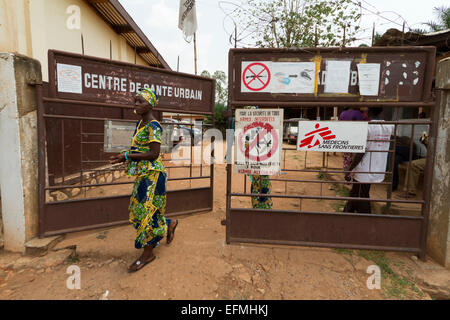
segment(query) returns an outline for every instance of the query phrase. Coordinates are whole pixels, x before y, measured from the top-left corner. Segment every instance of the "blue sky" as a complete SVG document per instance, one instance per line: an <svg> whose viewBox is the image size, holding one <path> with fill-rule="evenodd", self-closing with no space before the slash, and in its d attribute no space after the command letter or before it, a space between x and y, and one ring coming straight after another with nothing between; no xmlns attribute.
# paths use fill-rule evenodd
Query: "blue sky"
<svg viewBox="0 0 450 320"><path fill-rule="evenodd" d="M174 71L177 67L177 59L180 55L180 72L194 73L193 43L188 43L183 39L182 32L178 28L178 20L179 0L120 0L121 3L157 49ZM234 7L225 2L241 3L240 0L221 1L217 0L196 0L198 25L197 38L198 71L207 70L212 73L216 70L221 70L227 72L227 64L228 51L232 46L229 42L230 33L234 30L233 22L225 17L225 13L219 8L219 2L222 2L222 7L226 10L230 10ZM363 9L362 12L361 27L364 31L359 34L359 38L365 38L362 42L370 43L373 22L375 22L377 32L382 33L386 30L393 27L401 30L403 18L412 29L422 27L420 23L436 19L433 13L433 7L445 5L447 0L363 0L362 6L372 11L377 12L386 18L395 22L390 22Z"/></svg>

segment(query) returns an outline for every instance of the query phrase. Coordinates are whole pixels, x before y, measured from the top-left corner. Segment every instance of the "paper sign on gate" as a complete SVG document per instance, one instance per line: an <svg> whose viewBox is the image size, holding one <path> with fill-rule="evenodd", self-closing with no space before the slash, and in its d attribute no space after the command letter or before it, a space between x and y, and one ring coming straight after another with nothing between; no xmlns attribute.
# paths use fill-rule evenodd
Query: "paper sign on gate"
<svg viewBox="0 0 450 320"><path fill-rule="evenodd" d="M258 175L275 175L280 173L281 169L282 129L283 123L283 109L237 109L235 116L236 121L235 134L235 158L234 162L235 168L235 173L241 174Z"/></svg>
<svg viewBox="0 0 450 320"><path fill-rule="evenodd" d="M81 66L63 64L59 63L57 65L57 84L58 92L73 93L82 94L82 70Z"/></svg>
<svg viewBox="0 0 450 320"><path fill-rule="evenodd" d="M368 122L346 121L342 121L338 122L334 121L300 121L298 125L298 131L297 150L305 151L336 152L365 153L368 129Z"/></svg>

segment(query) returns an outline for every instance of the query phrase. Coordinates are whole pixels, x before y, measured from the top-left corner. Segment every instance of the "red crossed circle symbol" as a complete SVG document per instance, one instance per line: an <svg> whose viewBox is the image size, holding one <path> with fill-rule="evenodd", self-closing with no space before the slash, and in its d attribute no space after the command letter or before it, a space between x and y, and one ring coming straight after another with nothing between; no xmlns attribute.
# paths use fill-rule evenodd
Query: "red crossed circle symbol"
<svg viewBox="0 0 450 320"><path fill-rule="evenodd" d="M267 66L261 63L257 62L249 64L244 70L243 75L243 82L244 84L249 90L254 91L258 91L262 90L267 87L270 82L271 76L269 69ZM254 72L251 68L256 65L261 66L263 69L258 73ZM265 71L268 73L267 82L264 82L261 78L261 74ZM249 84L256 80L260 83L256 88L252 88ZM247 81L247 77L249 77L252 79L249 81Z"/></svg>
<svg viewBox="0 0 450 320"><path fill-rule="evenodd" d="M276 151L278 147L278 136L275 129L268 123L258 122L253 122L245 127L242 131L239 136L239 146L242 152L244 152L246 158L257 162L266 160L272 156ZM273 136L273 141L271 149L265 154L256 156L250 155L250 151L257 145L258 140L262 140L263 137L269 133ZM249 130L258 127L263 128L263 129L254 140L250 142L248 146L245 146L244 139L245 141L245 136Z"/></svg>

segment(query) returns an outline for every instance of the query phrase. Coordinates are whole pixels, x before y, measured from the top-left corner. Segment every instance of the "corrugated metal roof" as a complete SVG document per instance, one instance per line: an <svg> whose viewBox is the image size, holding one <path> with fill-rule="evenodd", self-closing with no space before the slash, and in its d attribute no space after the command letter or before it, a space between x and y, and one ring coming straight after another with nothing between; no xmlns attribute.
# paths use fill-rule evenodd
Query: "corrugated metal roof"
<svg viewBox="0 0 450 320"><path fill-rule="evenodd" d="M119 2L118 0L84 0L93 7L104 20L106 22L110 25L113 30L125 38L128 44L136 50L136 53L140 55L148 64L152 66L172 70L167 63L127 12Z"/></svg>

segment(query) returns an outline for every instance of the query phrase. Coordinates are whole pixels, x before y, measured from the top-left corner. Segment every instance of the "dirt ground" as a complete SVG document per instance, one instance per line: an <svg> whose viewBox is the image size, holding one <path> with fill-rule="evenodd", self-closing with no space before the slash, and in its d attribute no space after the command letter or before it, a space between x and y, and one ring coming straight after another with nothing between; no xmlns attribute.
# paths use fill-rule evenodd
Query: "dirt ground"
<svg viewBox="0 0 450 320"><path fill-rule="evenodd" d="M52 251L42 257L24 257L19 254L0 252L0 299L100 299L105 296L110 299L265 299L418 299L445 298L450 286L450 273L429 259L425 264L410 254L352 250L283 246L242 244L226 245L225 240L225 226L221 225L221 220L225 218L225 197L226 173L224 163L215 167L214 211L206 213L180 217L174 241L168 246L164 239L155 250L157 259L136 273L127 273L127 266L141 254L133 247L135 232L131 225L69 234L55 248L59 251ZM273 193L282 193L336 195L343 189L332 184L306 183L294 183L274 182ZM339 201L295 200L285 200L275 199L274 207L284 209L301 208L313 211L338 211L342 205ZM68 290L66 283L69 276L66 269L72 265L79 266L81 273L81 289ZM371 265L378 265L381 271L381 289L368 289L367 282L370 275L366 269ZM287 168L300 168L304 166L304 154L287 151ZM322 163L322 155L318 153L308 153L307 166L312 167ZM242 176L233 176L233 191L244 191L244 180ZM319 179L318 173L288 174L287 178ZM342 161L339 154L328 156L328 167L340 166ZM233 207L249 207L250 198L233 199ZM171 169L170 177L186 174ZM179 188L187 185L177 183L169 188ZM192 181L192 187L196 186L206 182ZM385 187L379 186L383 188L373 192L385 192ZM76 250L66 248L76 245ZM428 278L433 273L433 280Z"/></svg>

